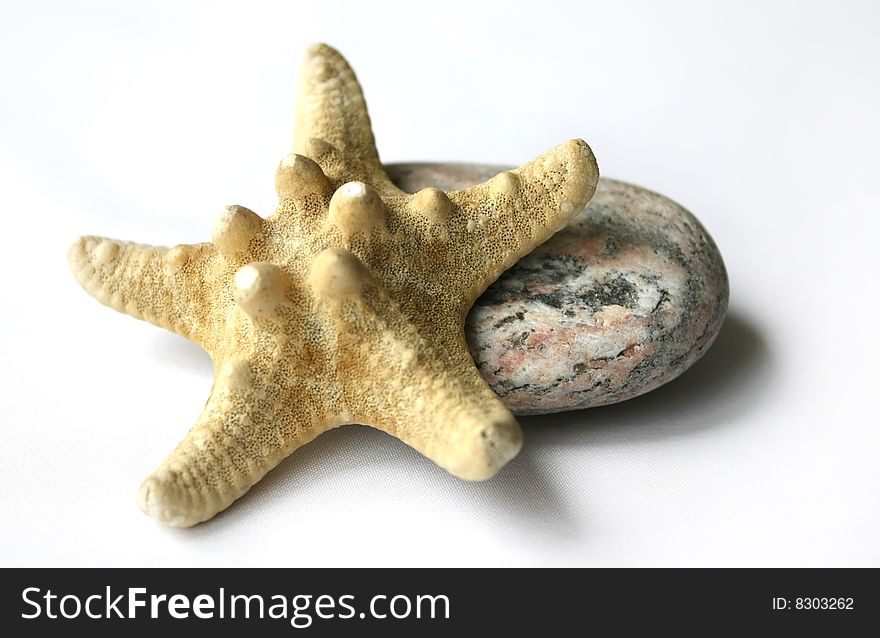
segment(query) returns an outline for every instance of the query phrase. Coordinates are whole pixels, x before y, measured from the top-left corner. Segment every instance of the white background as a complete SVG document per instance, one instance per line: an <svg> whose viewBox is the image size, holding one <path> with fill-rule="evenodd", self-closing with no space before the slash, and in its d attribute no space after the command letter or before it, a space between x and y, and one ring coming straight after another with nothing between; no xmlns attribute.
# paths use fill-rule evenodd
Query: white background
<svg viewBox="0 0 880 638"><path fill-rule="evenodd" d="M877 218L880 213L880 11L873 2L504 2L304 3L7 3L0 14L0 317L0 565L880 565L880 431L876 405L878 374ZM357 426L334 430L294 454L227 512L192 530L167 529L144 516L135 505L136 488L194 423L213 380L208 356L179 337L115 313L84 294L67 270L66 248L78 234L99 234L166 245L207 240L211 218L222 205L239 202L266 214L274 208L273 167L290 146L295 78L303 50L316 40L331 43L348 57L363 82L383 160L460 160L520 163L572 136L588 139L604 173L671 195L702 219L725 255L732 286L729 316L715 346L693 370L655 393L619 406L524 420L527 447L497 478L482 484L460 483L388 435Z"/></svg>

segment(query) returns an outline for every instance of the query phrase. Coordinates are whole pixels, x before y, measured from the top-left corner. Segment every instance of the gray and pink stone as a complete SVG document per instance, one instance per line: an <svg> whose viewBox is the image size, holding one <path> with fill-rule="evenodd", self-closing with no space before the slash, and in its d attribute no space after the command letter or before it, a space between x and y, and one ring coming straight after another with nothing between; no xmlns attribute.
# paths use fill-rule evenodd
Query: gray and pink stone
<svg viewBox="0 0 880 638"><path fill-rule="evenodd" d="M514 413L524 415L574 410L619 402L643 394L677 377L700 358L716 337L724 318L728 300L728 279L720 253L706 230L694 216L670 199L636 186L602 177L594 198L573 222L502 275L475 303L467 319L466 331L471 354L486 381ZM428 186L454 191L486 180L508 167L462 164L394 164L386 166L394 182L411 193Z"/></svg>

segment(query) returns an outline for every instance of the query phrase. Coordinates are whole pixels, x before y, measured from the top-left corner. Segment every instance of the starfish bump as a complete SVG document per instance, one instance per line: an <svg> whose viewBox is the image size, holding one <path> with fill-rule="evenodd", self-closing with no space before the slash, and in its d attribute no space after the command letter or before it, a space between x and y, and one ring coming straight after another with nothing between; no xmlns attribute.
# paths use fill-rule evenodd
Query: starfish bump
<svg viewBox="0 0 880 638"><path fill-rule="evenodd" d="M86 290L104 304L187 337L208 351L214 362L216 380L204 410L185 438L143 485L138 496L141 509L168 525L188 526L205 521L230 505L286 456L324 431L349 423L367 424L394 435L455 475L468 480L488 479L520 450L523 435L515 419L480 376L467 350L463 322L473 302L501 273L565 225L585 206L597 186L598 170L590 148L580 139L564 143L529 163L469 189L447 193L432 187L410 195L393 185L379 160L363 95L352 70L342 56L328 45L315 45L306 54L298 90L294 153L281 161L276 172L277 210L265 218L242 206L229 206L218 214L208 243L163 248L87 236L73 244L69 256L74 274Z"/></svg>

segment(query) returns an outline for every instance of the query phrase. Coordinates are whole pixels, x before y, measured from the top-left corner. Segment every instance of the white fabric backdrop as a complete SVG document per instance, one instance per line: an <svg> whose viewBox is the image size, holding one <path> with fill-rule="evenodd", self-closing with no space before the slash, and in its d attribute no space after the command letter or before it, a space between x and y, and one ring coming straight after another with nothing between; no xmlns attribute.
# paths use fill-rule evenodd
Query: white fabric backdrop
<svg viewBox="0 0 880 638"><path fill-rule="evenodd" d="M168 3L56 2L10 3L0 10L0 193L2 197L2 327L0 342L0 561L6 565L879 565L877 366L877 250L880 45L876 2L415 3ZM479 485L458 482L389 436L357 426L334 431L294 454L228 512L192 530L165 529L142 515L133 502L137 487L191 426L210 390L211 368L207 355L178 337L112 312L87 296L68 273L65 255L73 236L94 233L161 244L206 240L212 215L224 204L242 203L265 213L274 207L273 169L290 144L295 74L305 46L327 40L349 57L364 84L383 160L460 160L519 163L572 136L588 139L605 174L641 184L675 198L702 218L726 257L732 288L730 315L716 345L693 370L663 389L623 405L524 421L527 447L496 479Z"/></svg>

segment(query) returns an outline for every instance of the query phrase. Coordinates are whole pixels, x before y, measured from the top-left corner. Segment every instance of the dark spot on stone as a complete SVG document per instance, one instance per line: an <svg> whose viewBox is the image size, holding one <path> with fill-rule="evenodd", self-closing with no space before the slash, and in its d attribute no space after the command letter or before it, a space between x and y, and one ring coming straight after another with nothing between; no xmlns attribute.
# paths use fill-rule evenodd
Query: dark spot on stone
<svg viewBox="0 0 880 638"><path fill-rule="evenodd" d="M620 241L614 236L609 236L605 238L604 247L604 255L608 257L612 256L620 251L621 245Z"/></svg>
<svg viewBox="0 0 880 638"><path fill-rule="evenodd" d="M506 316L494 323L493 326L494 328L498 328L518 320L524 320L524 311L519 311L514 314Z"/></svg>
<svg viewBox="0 0 880 638"><path fill-rule="evenodd" d="M499 397L504 398L509 394L516 391L521 390L529 390L532 388L532 384L527 383L522 385L506 388L501 385L491 385L492 389Z"/></svg>
<svg viewBox="0 0 880 638"><path fill-rule="evenodd" d="M565 304L566 300L563 292L559 291L557 292L535 294L533 297L535 300L557 309L561 309Z"/></svg>
<svg viewBox="0 0 880 638"><path fill-rule="evenodd" d="M655 313L666 303L670 301L670 296L669 292L665 289L660 288L660 298L655 306L651 312Z"/></svg>
<svg viewBox="0 0 880 638"><path fill-rule="evenodd" d="M515 347L522 347L529 336L530 332L525 330L515 337L510 340L512 345Z"/></svg>
<svg viewBox="0 0 880 638"><path fill-rule="evenodd" d="M622 275L608 280L584 293L582 297L585 304L594 310L611 305L616 305L632 309L637 307L638 296L636 286Z"/></svg>
<svg viewBox="0 0 880 638"><path fill-rule="evenodd" d="M587 371L588 367L584 362L580 362L573 365L573 370L576 375L582 374Z"/></svg>
<svg viewBox="0 0 880 638"><path fill-rule="evenodd" d="M499 328L503 326L516 320L516 317L513 315L509 315L495 322L493 325L494 328Z"/></svg>

